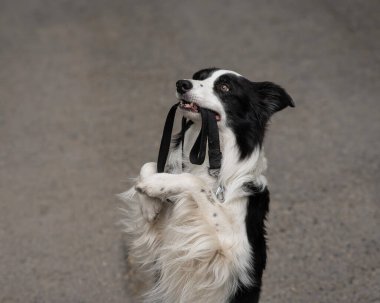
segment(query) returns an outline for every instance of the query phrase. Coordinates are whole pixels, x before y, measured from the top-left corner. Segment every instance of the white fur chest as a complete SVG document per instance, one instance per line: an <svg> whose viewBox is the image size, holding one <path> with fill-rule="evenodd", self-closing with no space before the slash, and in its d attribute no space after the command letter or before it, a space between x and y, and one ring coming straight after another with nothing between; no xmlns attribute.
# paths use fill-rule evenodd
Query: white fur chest
<svg viewBox="0 0 380 303"><path fill-rule="evenodd" d="M249 193L244 190L244 183L251 182L263 184L266 179L260 174L265 168L265 159L260 149L255 150L249 158L240 160L235 138L227 127L220 130L220 140L223 157L220 171L217 177L210 176L208 169L208 156L202 165L194 165L190 163L188 155L199 133L200 126L195 124L186 132L184 144L172 149L167 162L168 173L155 174L155 163L147 164L140 175L140 183L135 186L139 193L138 198L143 205L157 205L157 199L163 201L168 200L172 202L163 206L156 222L152 225L139 225L139 237L134 242L136 254L149 269L159 274L159 278L146 297L146 302L169 303L199 303L203 302L218 303L227 302L230 295L235 292L239 284L248 285L252 284L248 271L252 264L252 249L248 240L246 226L247 205ZM221 185L225 187L224 202L215 198L215 189ZM138 201L132 201L131 207L138 205Z"/></svg>

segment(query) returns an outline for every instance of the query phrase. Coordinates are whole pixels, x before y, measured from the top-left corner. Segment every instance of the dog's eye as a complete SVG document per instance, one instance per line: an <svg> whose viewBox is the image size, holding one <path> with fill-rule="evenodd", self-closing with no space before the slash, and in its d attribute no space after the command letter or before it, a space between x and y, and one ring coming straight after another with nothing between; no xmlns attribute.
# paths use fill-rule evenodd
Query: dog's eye
<svg viewBox="0 0 380 303"><path fill-rule="evenodd" d="M230 89L228 85L224 84L221 84L223 85L219 85L221 86L219 87L222 92L228 92Z"/></svg>

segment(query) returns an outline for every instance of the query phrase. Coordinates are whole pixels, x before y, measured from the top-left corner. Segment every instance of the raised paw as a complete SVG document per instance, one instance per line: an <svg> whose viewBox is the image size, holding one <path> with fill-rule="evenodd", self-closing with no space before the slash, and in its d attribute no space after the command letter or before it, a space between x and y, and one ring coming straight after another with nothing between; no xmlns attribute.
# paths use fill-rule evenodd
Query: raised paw
<svg viewBox="0 0 380 303"><path fill-rule="evenodd" d="M140 171L140 175L139 177L140 181L156 173L157 171L157 164L154 162L149 162L145 164L144 164L141 169Z"/></svg>
<svg viewBox="0 0 380 303"><path fill-rule="evenodd" d="M173 192L169 190L170 186L170 184L167 179L166 176L168 174L155 174L153 175L148 177L137 183L135 187L136 191L140 193L140 194L144 194L148 196L153 198L157 198L161 200L166 200Z"/></svg>
<svg viewBox="0 0 380 303"><path fill-rule="evenodd" d="M162 203L160 200L152 198L142 195L140 195L140 206L142 215L146 221L151 222L155 221L155 220L158 216L162 208Z"/></svg>

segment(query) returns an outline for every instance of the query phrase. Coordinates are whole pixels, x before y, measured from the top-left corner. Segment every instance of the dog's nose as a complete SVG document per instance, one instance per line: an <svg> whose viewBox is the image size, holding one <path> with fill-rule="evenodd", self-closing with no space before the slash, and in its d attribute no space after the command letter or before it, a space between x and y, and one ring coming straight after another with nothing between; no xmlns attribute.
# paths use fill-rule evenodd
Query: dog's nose
<svg viewBox="0 0 380 303"><path fill-rule="evenodd" d="M193 86L191 82L188 80L180 80L176 82L176 85L177 91L179 94L183 94L190 90Z"/></svg>

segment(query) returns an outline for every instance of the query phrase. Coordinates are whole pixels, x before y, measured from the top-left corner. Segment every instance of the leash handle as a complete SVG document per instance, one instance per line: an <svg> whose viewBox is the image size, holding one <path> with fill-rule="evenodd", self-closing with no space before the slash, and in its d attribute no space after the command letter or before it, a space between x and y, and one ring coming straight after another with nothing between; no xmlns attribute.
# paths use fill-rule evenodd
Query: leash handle
<svg viewBox="0 0 380 303"><path fill-rule="evenodd" d="M173 128L176 110L177 110L179 103L175 103L177 104L173 105L168 114L166 120L161 141L160 146L157 163L157 172L160 173L164 172L166 162L169 152L171 141L172 132Z"/></svg>

